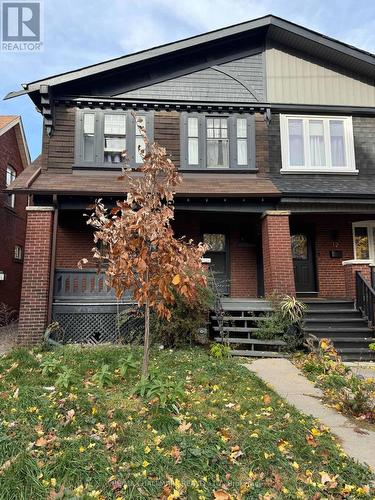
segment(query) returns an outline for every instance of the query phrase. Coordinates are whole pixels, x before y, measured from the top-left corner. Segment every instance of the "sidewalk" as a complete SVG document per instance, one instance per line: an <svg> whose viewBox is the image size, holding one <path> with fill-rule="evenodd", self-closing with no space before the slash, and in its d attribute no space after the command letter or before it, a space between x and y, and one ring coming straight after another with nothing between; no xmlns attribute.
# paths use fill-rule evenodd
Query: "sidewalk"
<svg viewBox="0 0 375 500"><path fill-rule="evenodd" d="M318 419L326 426L340 439L341 445L347 454L359 462L368 464L375 472L375 432L367 430L358 432L358 427L342 415L325 405L320 401L322 393L311 381L307 380L297 368L288 359L277 358L273 359L259 359L250 364L243 365L257 375L289 403L305 414L309 414Z"/></svg>

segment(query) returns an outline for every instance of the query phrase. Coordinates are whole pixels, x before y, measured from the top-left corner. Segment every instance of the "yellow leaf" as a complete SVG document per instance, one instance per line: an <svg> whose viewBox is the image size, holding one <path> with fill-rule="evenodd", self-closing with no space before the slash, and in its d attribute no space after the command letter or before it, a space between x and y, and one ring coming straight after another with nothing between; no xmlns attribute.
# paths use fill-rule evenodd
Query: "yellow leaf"
<svg viewBox="0 0 375 500"><path fill-rule="evenodd" d="M179 274L177 274L173 277L172 284L174 285L178 285L180 283L181 279Z"/></svg>
<svg viewBox="0 0 375 500"><path fill-rule="evenodd" d="M47 445L47 441L44 437L40 437L36 442L35 444L39 447L43 447Z"/></svg>

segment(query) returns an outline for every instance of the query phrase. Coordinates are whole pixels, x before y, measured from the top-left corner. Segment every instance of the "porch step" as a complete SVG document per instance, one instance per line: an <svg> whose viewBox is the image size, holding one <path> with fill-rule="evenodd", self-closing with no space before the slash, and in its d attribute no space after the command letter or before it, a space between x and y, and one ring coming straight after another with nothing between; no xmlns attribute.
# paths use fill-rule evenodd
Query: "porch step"
<svg viewBox="0 0 375 500"><path fill-rule="evenodd" d="M269 357L284 358L289 356L287 353L268 351L236 350L231 350L231 354L235 356L254 357Z"/></svg>
<svg viewBox="0 0 375 500"><path fill-rule="evenodd" d="M354 302L350 300L335 299L321 300L305 300L308 306L305 314L304 325L304 332L306 336L313 335L318 338L328 338L332 341L335 348L342 357L343 360L367 360L375 358L372 353L368 348L369 344L374 341L374 330L368 326L367 321L355 307Z"/></svg>
<svg viewBox="0 0 375 500"><path fill-rule="evenodd" d="M224 325L223 330L225 333L233 332L244 333L249 333L254 332L258 330L258 328L254 327L238 327L236 326L232 327L225 326ZM213 329L216 332L220 331L220 329L218 326L214 326Z"/></svg>
<svg viewBox="0 0 375 500"><path fill-rule="evenodd" d="M230 344L246 344L261 345L284 346L286 345L284 341L280 340L268 340L249 338L239 338L227 337L229 338L225 338L224 342L228 342ZM222 341L221 337L215 337L215 341L221 343Z"/></svg>
<svg viewBox="0 0 375 500"><path fill-rule="evenodd" d="M231 316L226 315L222 317L224 321L240 322L247 321L263 321L268 320L268 317L266 316ZM218 320L218 317L214 315L210 317L214 320Z"/></svg>

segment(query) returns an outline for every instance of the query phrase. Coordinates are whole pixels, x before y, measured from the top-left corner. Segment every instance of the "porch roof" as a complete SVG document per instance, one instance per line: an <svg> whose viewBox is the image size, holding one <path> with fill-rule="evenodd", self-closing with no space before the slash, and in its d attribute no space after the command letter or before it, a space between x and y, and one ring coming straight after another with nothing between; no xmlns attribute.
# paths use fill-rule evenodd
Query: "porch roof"
<svg viewBox="0 0 375 500"><path fill-rule="evenodd" d="M42 169L42 158L40 157L17 177L8 190L16 193L43 194L56 194L110 196L124 193L127 189L127 181L118 179L120 173L111 171L106 172L100 171L76 171L72 173L57 173ZM176 189L176 196L207 197L225 196L230 197L244 196L257 198L262 197L279 197L281 193L271 180L259 177L255 174L245 173L215 173L183 173L183 181Z"/></svg>

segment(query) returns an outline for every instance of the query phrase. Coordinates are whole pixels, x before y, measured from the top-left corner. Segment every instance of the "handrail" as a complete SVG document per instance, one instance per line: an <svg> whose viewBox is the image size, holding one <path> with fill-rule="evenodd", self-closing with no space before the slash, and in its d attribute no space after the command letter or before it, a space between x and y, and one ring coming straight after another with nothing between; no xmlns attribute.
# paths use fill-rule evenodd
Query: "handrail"
<svg viewBox="0 0 375 500"><path fill-rule="evenodd" d="M375 290L370 284L362 275L360 271L356 271L355 279L356 293L356 304L357 308L361 311L362 315L367 319L368 323L371 328L375 328Z"/></svg>
<svg viewBox="0 0 375 500"><path fill-rule="evenodd" d="M211 284L214 294L214 311L217 319L218 329L219 327L219 332L222 342L224 342L224 315L225 313L222 305L221 296L217 282L213 271L211 266L208 267L209 271Z"/></svg>

